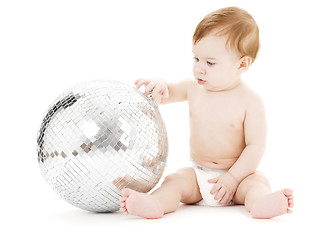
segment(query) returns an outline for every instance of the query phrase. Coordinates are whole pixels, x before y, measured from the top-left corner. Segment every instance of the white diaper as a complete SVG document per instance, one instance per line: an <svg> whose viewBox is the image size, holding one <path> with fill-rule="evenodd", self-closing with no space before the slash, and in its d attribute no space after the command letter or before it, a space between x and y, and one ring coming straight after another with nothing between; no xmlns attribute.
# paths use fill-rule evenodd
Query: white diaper
<svg viewBox="0 0 335 240"><path fill-rule="evenodd" d="M235 204L232 201L227 204L218 204L219 200L215 200L214 197L215 196L210 193L211 190L214 185L213 183L208 183L208 180L211 179L215 178L227 172L227 170L223 170L213 169L206 168L194 162L193 161L193 166L192 166L195 171L200 191L201 194L203 198L204 199L197 203L198 205L209 206L226 206Z"/></svg>

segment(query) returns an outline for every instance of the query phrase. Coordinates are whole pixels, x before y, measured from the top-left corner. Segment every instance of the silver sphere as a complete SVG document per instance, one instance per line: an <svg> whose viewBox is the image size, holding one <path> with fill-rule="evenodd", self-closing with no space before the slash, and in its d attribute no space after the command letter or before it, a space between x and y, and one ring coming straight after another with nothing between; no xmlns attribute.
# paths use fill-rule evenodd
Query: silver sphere
<svg viewBox="0 0 335 240"><path fill-rule="evenodd" d="M166 162L168 150L168 140L165 126L156 104L136 89L123 83L115 81L94 81L78 85L62 94L51 106L44 118L38 133L38 160L43 176L51 187L64 199L79 208L95 212L111 212L119 210L119 200L122 188L127 187L142 192L148 192L157 184L162 175Z"/></svg>

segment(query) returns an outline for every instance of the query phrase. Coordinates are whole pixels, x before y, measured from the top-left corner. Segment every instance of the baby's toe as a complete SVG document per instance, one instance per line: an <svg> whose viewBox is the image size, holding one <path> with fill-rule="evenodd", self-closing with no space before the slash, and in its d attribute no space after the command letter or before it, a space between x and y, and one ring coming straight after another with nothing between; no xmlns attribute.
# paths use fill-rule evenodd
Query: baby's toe
<svg viewBox="0 0 335 240"><path fill-rule="evenodd" d="M126 198L129 197L130 193L131 195L131 190L127 188L123 188L121 191L125 198L126 196Z"/></svg>
<svg viewBox="0 0 335 240"><path fill-rule="evenodd" d="M282 191L287 198L288 198L292 197L293 199L292 193L293 195L293 191L294 190L290 189L286 188L288 189L283 189Z"/></svg>

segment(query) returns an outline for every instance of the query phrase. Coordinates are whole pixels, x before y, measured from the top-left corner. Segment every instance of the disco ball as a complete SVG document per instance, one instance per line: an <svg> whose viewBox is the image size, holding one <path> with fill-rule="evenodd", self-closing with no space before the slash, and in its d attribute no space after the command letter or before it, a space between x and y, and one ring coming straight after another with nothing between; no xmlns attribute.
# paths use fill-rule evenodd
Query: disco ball
<svg viewBox="0 0 335 240"><path fill-rule="evenodd" d="M51 106L44 118L38 133L38 160L43 176L51 187L64 199L70 203L82 209L95 212L111 212L119 210L119 199L122 195L120 189L127 187L142 192L148 192L157 184L163 172L166 162L168 150L168 143L165 125L154 101L144 95L134 88L123 83L115 81L93 81L81 84L63 93Z"/></svg>

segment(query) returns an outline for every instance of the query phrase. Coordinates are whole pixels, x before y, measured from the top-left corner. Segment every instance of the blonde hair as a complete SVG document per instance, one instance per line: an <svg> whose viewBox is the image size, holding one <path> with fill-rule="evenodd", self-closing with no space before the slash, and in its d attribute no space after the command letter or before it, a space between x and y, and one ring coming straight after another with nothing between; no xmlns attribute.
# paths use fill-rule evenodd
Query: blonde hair
<svg viewBox="0 0 335 240"><path fill-rule="evenodd" d="M193 37L193 43L194 45L207 35L212 34L216 36L226 36L227 38L226 47L236 51L241 57L245 56L249 56L253 61L256 57L259 49L259 30L257 25L254 19L249 13L242 9L235 7L230 7L217 10L211 13L204 17L202 21L198 24L195 30Z"/></svg>

